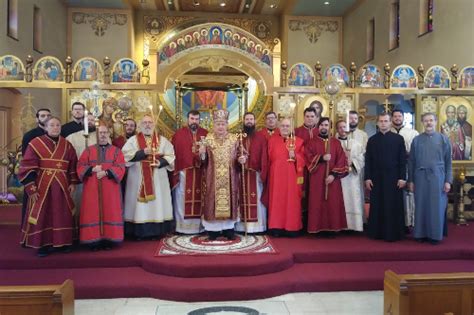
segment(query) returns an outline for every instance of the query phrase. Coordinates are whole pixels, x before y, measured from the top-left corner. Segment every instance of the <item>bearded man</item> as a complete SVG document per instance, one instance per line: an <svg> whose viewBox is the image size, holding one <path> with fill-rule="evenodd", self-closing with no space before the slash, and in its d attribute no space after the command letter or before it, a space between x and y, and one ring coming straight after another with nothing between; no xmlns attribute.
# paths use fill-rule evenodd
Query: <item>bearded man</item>
<svg viewBox="0 0 474 315"><path fill-rule="evenodd" d="M141 121L140 126L141 131L127 141L122 150L129 169L125 199L125 234L133 236L137 239L150 238L157 238L171 231L173 218L170 184L168 178L168 171L173 171L175 158L173 146L165 137L155 132L155 122L151 116L145 115Z"/></svg>

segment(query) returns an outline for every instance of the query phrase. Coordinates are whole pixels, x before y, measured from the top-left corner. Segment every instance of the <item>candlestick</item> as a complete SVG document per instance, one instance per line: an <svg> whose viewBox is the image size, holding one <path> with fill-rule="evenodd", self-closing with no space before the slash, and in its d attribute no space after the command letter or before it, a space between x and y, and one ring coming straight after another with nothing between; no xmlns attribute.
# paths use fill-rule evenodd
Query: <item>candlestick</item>
<svg viewBox="0 0 474 315"><path fill-rule="evenodd" d="M86 108L85 112L84 121L84 135L89 135L88 117L88 112Z"/></svg>
<svg viewBox="0 0 474 315"><path fill-rule="evenodd" d="M349 118L350 112L349 108L346 113L346 130L344 131L349 132L350 130L350 120Z"/></svg>

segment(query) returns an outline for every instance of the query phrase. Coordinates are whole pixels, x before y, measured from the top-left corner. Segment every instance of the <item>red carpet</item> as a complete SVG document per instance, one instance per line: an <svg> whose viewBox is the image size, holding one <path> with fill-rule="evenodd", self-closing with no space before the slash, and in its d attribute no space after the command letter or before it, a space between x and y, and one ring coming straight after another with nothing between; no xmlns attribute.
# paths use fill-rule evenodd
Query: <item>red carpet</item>
<svg viewBox="0 0 474 315"><path fill-rule="evenodd" d="M1 204L0 207L0 224L6 224L10 225L14 224L19 225L21 220L21 205L15 204Z"/></svg>
<svg viewBox="0 0 474 315"><path fill-rule="evenodd" d="M120 247L111 251L91 252L85 249L78 249L69 254L57 253L45 258L36 258L34 250L21 248L19 244L19 226L0 225L0 236L2 243L0 250L0 285L27 285L61 283L68 278L75 280L76 298L153 297L163 299L186 301L215 301L265 298L292 292L361 290L382 290L384 271L388 269L403 273L474 272L474 226L462 227L449 225L449 237L437 246L422 244L409 240L393 243L369 240L364 235L340 235L333 239L319 238L313 235L290 239L286 238L272 238L272 243L279 253L268 255L233 255L154 257L157 246L157 241L136 242L127 241Z"/></svg>

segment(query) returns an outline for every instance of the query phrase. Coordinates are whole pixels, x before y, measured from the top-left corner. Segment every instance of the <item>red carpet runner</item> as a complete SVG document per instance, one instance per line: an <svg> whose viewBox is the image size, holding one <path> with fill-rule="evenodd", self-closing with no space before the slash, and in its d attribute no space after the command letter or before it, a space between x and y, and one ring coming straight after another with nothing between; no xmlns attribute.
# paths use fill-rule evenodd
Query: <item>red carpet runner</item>
<svg viewBox="0 0 474 315"><path fill-rule="evenodd" d="M285 238L270 238L278 252L274 254L238 255L218 255L159 257L154 256L158 245L156 241L133 242L128 240L118 248L110 251L92 252L86 249L78 249L69 254L57 253L45 258L36 258L34 250L21 248L19 244L19 226L0 225L0 238L2 242L0 249L0 285L28 285L61 283L67 278L75 280L76 298L153 297L163 299L186 301L215 301L265 298L292 292L363 290L382 290L384 270L391 269L399 273L474 272L474 225L466 227L450 226L449 237L437 246L422 244L409 240L393 243L369 240L363 235L340 235L332 239L319 238L315 235L291 239Z"/></svg>

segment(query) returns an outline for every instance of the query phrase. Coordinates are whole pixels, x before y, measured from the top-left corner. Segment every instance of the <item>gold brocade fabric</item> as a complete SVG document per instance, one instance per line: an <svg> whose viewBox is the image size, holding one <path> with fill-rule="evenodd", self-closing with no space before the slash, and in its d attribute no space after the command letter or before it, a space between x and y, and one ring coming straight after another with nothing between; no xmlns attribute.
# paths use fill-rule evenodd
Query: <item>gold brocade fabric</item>
<svg viewBox="0 0 474 315"><path fill-rule="evenodd" d="M213 152L215 167L215 176L214 180L215 186L215 219L231 218L231 197L232 193L231 186L231 167L233 162L232 155L232 151L236 141L237 141L237 137L233 134L229 134L224 138L220 139L216 138L214 134L210 134L207 136L208 148Z"/></svg>

